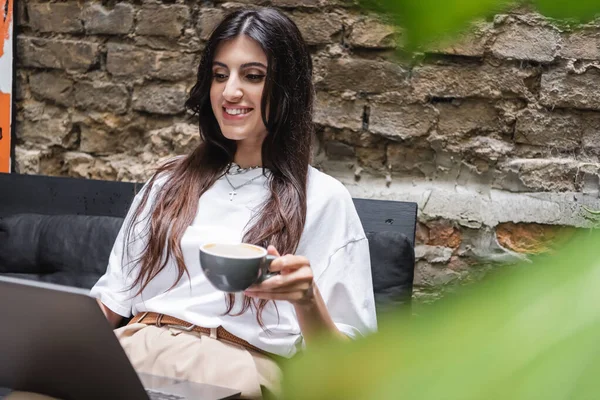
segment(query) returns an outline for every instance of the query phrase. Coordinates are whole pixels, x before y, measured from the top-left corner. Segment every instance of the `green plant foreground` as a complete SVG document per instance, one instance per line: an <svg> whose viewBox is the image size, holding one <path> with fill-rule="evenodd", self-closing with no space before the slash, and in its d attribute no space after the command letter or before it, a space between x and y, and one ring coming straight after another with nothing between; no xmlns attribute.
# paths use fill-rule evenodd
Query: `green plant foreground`
<svg viewBox="0 0 600 400"><path fill-rule="evenodd" d="M558 253L537 258L531 263L497 271L479 284L464 288L455 295L438 302L426 309L417 317L408 318L401 313L379 316L379 332L367 338L347 343L325 341L310 348L302 357L284 367L284 396L285 400L308 399L506 400L582 400L600 399L600 233L592 231L576 237ZM495 0L360 0L361 5L392 18L403 30L405 37L404 51L410 52L449 38L468 28L473 21L488 17L525 3ZM600 12L600 0L536 0L527 2L545 16L561 20L569 24L592 21Z"/></svg>
<svg viewBox="0 0 600 400"><path fill-rule="evenodd" d="M593 231L577 237L558 253L538 258L533 263L500 271L477 285L465 288L460 294L434 304L418 317L409 318L390 315L380 318L380 331L370 337L349 343L325 342L310 349L302 358L285 367L285 399L393 399L430 400L529 400L533 399L558 400L599 399L600 395L600 260L598 252L600 234Z"/></svg>

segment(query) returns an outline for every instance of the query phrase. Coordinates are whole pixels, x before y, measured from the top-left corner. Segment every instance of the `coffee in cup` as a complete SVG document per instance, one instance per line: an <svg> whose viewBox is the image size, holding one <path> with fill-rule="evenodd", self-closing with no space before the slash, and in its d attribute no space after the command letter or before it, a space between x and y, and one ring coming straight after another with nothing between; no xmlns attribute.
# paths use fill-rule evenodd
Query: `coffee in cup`
<svg viewBox="0 0 600 400"><path fill-rule="evenodd" d="M260 283L276 274L270 273L268 269L271 263L277 256L267 255L267 250L259 246L243 243L234 244L222 243L207 243L200 247L200 263L205 275L211 284L216 288L225 292L240 292L245 290L252 285Z"/></svg>

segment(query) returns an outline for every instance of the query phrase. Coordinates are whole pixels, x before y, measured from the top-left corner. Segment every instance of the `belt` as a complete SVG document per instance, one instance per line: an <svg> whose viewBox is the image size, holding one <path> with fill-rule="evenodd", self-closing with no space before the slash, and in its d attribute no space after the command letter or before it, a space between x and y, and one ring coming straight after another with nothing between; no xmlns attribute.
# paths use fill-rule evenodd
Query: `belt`
<svg viewBox="0 0 600 400"><path fill-rule="evenodd" d="M148 325L154 325L158 327L164 326L179 329L183 331L203 333L208 335L212 335L216 333L216 338L243 346L248 349L271 357L274 355L252 345L246 341L232 334L220 326L215 329L200 327L177 318L170 316L153 312L144 312L135 316L128 324L141 323Z"/></svg>

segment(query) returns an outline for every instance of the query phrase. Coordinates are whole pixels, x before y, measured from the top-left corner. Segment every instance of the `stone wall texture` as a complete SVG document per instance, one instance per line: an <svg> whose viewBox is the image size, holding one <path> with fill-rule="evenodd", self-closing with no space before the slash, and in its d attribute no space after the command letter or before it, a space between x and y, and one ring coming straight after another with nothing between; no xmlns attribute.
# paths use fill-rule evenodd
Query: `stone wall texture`
<svg viewBox="0 0 600 400"><path fill-rule="evenodd" d="M525 260L528 255L552 250L558 240L592 224L585 208L600 209L600 26L591 25L575 30L561 27L529 11L517 11L478 23L454 43L430 49L410 61L397 61L402 47L402 32L378 16L368 14L345 0L265 0L260 3L283 8L298 24L312 50L315 68L318 138L314 164L344 182L355 197L416 201L419 205L416 254L415 299L426 302L434 300L461 283L474 281L493 266ZM16 169L21 173L143 182L161 160L190 151L200 141L194 120L182 106L195 77L199 53L215 24L229 12L258 2L227 3L204 1L74 1L48 2L25 0L19 2L17 73Z"/></svg>

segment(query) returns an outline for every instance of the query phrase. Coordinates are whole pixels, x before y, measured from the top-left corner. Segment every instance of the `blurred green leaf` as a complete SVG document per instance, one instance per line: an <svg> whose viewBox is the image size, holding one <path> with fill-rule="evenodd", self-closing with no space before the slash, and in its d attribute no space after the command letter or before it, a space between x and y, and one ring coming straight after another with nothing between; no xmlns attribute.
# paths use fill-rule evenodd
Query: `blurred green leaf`
<svg viewBox="0 0 600 400"><path fill-rule="evenodd" d="M350 343L325 342L310 349L301 359L291 363L286 370L284 386L286 399L337 399L486 400L528 400L532 399L561 400L595 399L600 396L600 301L600 259L597 247L600 237L597 233L578 236L560 253L536 258L534 263L503 271L453 297L435 304L419 317L409 320L388 315L380 319L380 332L365 339Z"/></svg>
<svg viewBox="0 0 600 400"><path fill-rule="evenodd" d="M582 22L587 22L597 17L600 13L600 1L596 0L536 0L537 9L545 16L560 19L573 19Z"/></svg>
<svg viewBox="0 0 600 400"><path fill-rule="evenodd" d="M488 17L507 9L517 3L513 0L392 0L361 0L360 4L364 7L392 18L394 22L404 30L405 36L405 50L412 53L420 47L444 40L466 29L475 20Z"/></svg>
<svg viewBox="0 0 600 400"><path fill-rule="evenodd" d="M490 18L495 14L508 11L512 8L521 5L531 5L544 15L552 18L585 22L589 21L600 15L600 0L454 0L359 0L359 4L363 7L393 19L394 23L403 29L405 34L405 52L412 53L422 48L446 40L469 28L473 22L486 18Z"/></svg>

